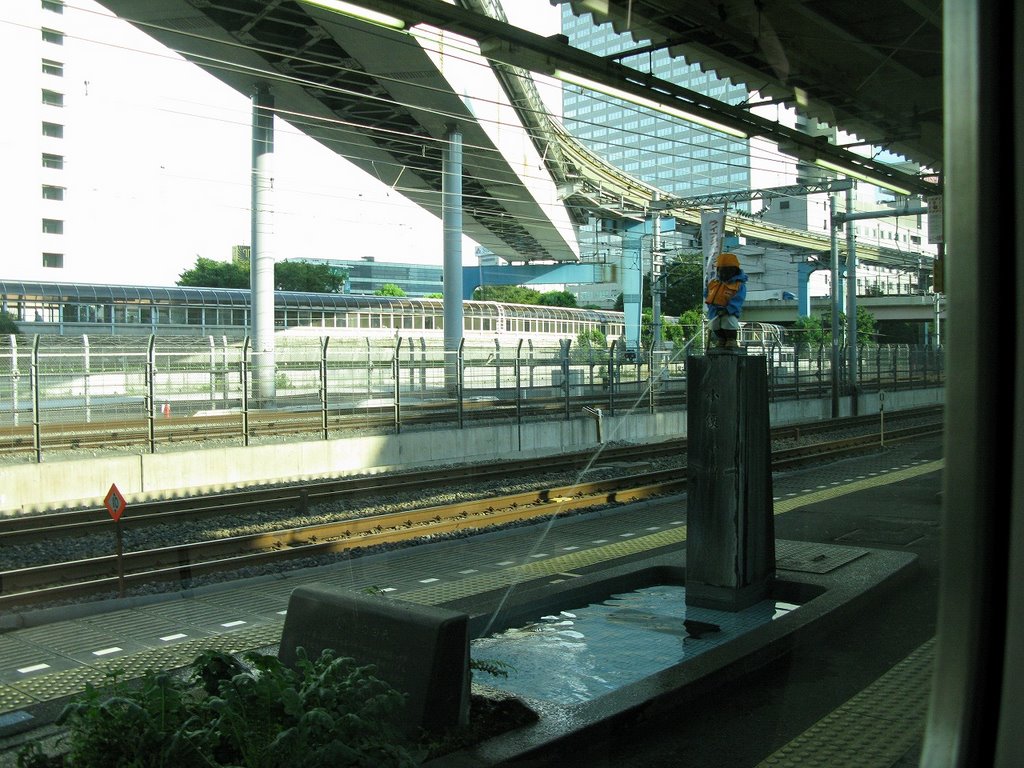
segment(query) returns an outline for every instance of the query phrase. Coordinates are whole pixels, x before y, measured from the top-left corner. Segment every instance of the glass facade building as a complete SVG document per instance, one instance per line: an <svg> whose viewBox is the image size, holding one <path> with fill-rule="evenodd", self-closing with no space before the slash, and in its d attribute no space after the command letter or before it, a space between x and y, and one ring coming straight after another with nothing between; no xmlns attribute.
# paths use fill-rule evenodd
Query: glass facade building
<svg viewBox="0 0 1024 768"><path fill-rule="evenodd" d="M730 191L751 187L750 152L748 142L610 97L573 86L563 88L563 120L568 130L595 152L622 170L672 195L681 197ZM664 51L623 56L620 61L625 65L731 104L741 103L748 98L746 89L722 79ZM562 6L562 30L572 46L600 56L613 57L637 46L629 36L615 33L610 24L596 26L589 15L575 17L567 4Z"/></svg>

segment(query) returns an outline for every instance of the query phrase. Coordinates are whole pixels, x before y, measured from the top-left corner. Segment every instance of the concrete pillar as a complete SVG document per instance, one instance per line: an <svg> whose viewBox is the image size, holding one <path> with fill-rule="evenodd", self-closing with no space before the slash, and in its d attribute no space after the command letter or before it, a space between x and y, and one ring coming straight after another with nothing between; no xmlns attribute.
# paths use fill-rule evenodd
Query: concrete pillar
<svg viewBox="0 0 1024 768"><path fill-rule="evenodd" d="M625 331L626 354L634 354L639 356L641 345L642 296L642 236L646 227L629 228L623 232L622 241L621 268L623 295L623 307Z"/></svg>
<svg viewBox="0 0 1024 768"><path fill-rule="evenodd" d="M442 164L443 277L443 287L445 374L446 387L449 392L454 392L458 381L456 368L457 358L463 336L462 259L462 134L456 126L449 126L446 133Z"/></svg>
<svg viewBox="0 0 1024 768"><path fill-rule="evenodd" d="M851 407L850 414L854 416L858 415L858 399L857 376L858 371L857 314L856 274L857 270L855 221L846 221L847 258L846 273L846 292L847 366L848 385ZM854 213L853 187L846 190L846 211L848 215Z"/></svg>
<svg viewBox="0 0 1024 768"><path fill-rule="evenodd" d="M688 466L686 604L736 612L768 597L775 575L774 531L766 357L724 351L688 357Z"/></svg>
<svg viewBox="0 0 1024 768"><path fill-rule="evenodd" d="M659 351L663 348L662 337L661 300L665 287L659 278L662 271L660 261L662 257L660 253L661 247L661 217L659 209L655 206L652 211L651 218L651 263L650 286L652 301L652 351ZM659 200L660 195L656 190L652 196L652 201L656 204Z"/></svg>
<svg viewBox="0 0 1024 768"><path fill-rule="evenodd" d="M273 114L274 100L266 83L258 83L252 100L251 238L250 271L253 366L253 396L258 407L272 405L275 398L274 277L275 262L273 218L273 161L274 143Z"/></svg>

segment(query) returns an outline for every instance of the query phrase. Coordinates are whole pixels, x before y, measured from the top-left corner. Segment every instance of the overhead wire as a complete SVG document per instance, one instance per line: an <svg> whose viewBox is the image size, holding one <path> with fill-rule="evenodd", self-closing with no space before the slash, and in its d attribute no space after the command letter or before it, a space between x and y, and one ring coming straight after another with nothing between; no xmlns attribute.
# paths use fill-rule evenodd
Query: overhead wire
<svg viewBox="0 0 1024 768"><path fill-rule="evenodd" d="M368 127L364 125L351 124L343 127L337 124L327 126L327 130L331 132L336 132L336 135L344 135L347 131L354 130L366 131ZM281 81L286 78L280 73L264 70L255 70L254 73L267 77L268 79ZM471 145L466 148L471 158L475 156L475 153L483 151L490 153L495 152L491 148L481 147L476 147ZM667 157L678 158L684 156L673 152L660 152L655 149L655 154ZM237 44L241 47L256 52L261 52L256 46ZM708 159L709 163L718 163L727 167L732 167L730 163L723 161ZM362 159L353 154L348 157L343 153L336 153L346 159ZM424 109L419 105L404 104L405 107L409 108ZM306 115L308 116L301 116L301 119L321 119L317 116ZM635 132L633 135L652 137L652 134L648 134L641 132ZM379 134L381 130L378 126L369 128ZM403 167L402 165L396 163L395 168L400 173ZM498 121L493 121L498 126L511 124ZM441 115L445 115L445 113L439 110L431 110L436 114ZM310 83L320 88L326 87L323 84L315 83ZM422 88L430 88L420 83L415 83L416 86ZM309 63L314 63L318 65L323 65L323 62L317 62L311 59ZM619 146L612 142L607 142L605 146ZM489 101L491 100L474 97L476 101ZM569 121L584 122L574 118L570 118ZM736 152L734 154L738 157L743 157L742 153ZM395 103L393 100L383 99L390 104ZM446 54L451 56L451 45ZM496 181L496 179L481 179L484 181ZM344 67L338 67L338 71L344 71ZM345 93L344 89L338 89L338 92ZM209 62L208 66L219 66ZM175 51L180 55L186 55L179 51ZM638 112L642 112L642 108L636 108ZM396 190L403 191L402 189L396 186ZM300 120L300 116L296 116L296 120ZM673 143L678 144L682 142L677 141ZM547 178L545 177L534 177L537 178ZM253 71L248 69L244 71Z"/></svg>
<svg viewBox="0 0 1024 768"><path fill-rule="evenodd" d="M483 68L489 68L476 51L467 43L462 44L461 48L450 39L446 39L444 55L453 56L452 50L460 50L466 54L476 54L476 60L462 59ZM263 70L259 73L270 79L281 81L287 80L287 77L272 71ZM212 69L220 66L238 71L234 62L226 62L217 63L209 60L208 65ZM485 119L480 122L490 122L502 127L518 127L517 124ZM236 46L259 53L268 53L255 46L237 43ZM303 57L290 57L294 59L323 66L325 63ZM433 108L427 108L427 110L439 115L449 117L456 117ZM333 68L340 72L356 72L340 65L334 64ZM412 83L416 88L431 90L430 86L420 83ZM737 151L731 153L742 160L746 159L745 153ZM496 103L490 99L474 97L474 101ZM379 76L378 80L386 81L390 79L394 82L405 82L396 79ZM342 93L347 93L344 89L328 86L329 89ZM402 104L402 106L424 109L421 105ZM706 129L697 129L698 133L714 134ZM402 103L389 99L380 99L388 103ZM639 108L635 108L638 113L650 114L648 112ZM375 99L380 97L360 95L364 98ZM420 40L427 39L428 35L419 35ZM203 38L203 36L187 33L190 36ZM316 87L325 87L321 84L312 83ZM176 52L184 56L181 50ZM440 54L440 49L433 52ZM660 117L664 119L669 119L665 116ZM651 137L649 134L640 134L644 135ZM438 36L435 40L441 40ZM413 44L410 39L409 45ZM633 108L631 104L628 108Z"/></svg>
<svg viewBox="0 0 1024 768"><path fill-rule="evenodd" d="M471 154L473 151L473 147L471 147L470 150ZM449 49L450 51L452 46L450 44ZM276 76L276 73L274 73L273 76ZM351 157L347 159L352 159ZM361 128L364 129L365 131L365 128ZM345 156L343 155L342 155L343 157Z"/></svg>

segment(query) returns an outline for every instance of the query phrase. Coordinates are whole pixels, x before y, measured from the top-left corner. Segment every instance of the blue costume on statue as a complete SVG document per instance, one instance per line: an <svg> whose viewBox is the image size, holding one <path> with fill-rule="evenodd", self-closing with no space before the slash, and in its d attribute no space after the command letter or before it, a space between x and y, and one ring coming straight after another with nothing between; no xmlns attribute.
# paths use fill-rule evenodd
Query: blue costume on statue
<svg viewBox="0 0 1024 768"><path fill-rule="evenodd" d="M716 262L717 277L708 282L705 292L705 300L710 321L710 328L717 338L717 348L739 349L738 337L740 326L739 321L746 296L746 285L748 277L742 270L735 254L726 252L719 255Z"/></svg>

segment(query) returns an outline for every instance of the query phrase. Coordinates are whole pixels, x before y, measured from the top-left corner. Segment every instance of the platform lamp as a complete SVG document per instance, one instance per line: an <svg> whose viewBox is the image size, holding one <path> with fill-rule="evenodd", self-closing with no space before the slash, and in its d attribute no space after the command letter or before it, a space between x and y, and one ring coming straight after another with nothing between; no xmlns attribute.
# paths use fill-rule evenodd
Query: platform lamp
<svg viewBox="0 0 1024 768"><path fill-rule="evenodd" d="M840 164L819 158L815 158L814 164L822 168L854 178L876 186L888 189L900 195L908 197L912 195L912 191L876 174L866 171L857 170L849 165Z"/></svg>
<svg viewBox="0 0 1024 768"><path fill-rule="evenodd" d="M394 16L362 7L358 5L340 0L300 0L301 3L314 6L362 21L400 31L405 30L408 25L405 20Z"/></svg>
<svg viewBox="0 0 1024 768"><path fill-rule="evenodd" d="M609 96L674 117L701 125L707 128L727 134L740 139L749 139L749 134L742 130L697 113L697 107L692 110L685 110L670 104L660 102L560 69L555 69L553 75L556 79Z"/></svg>

